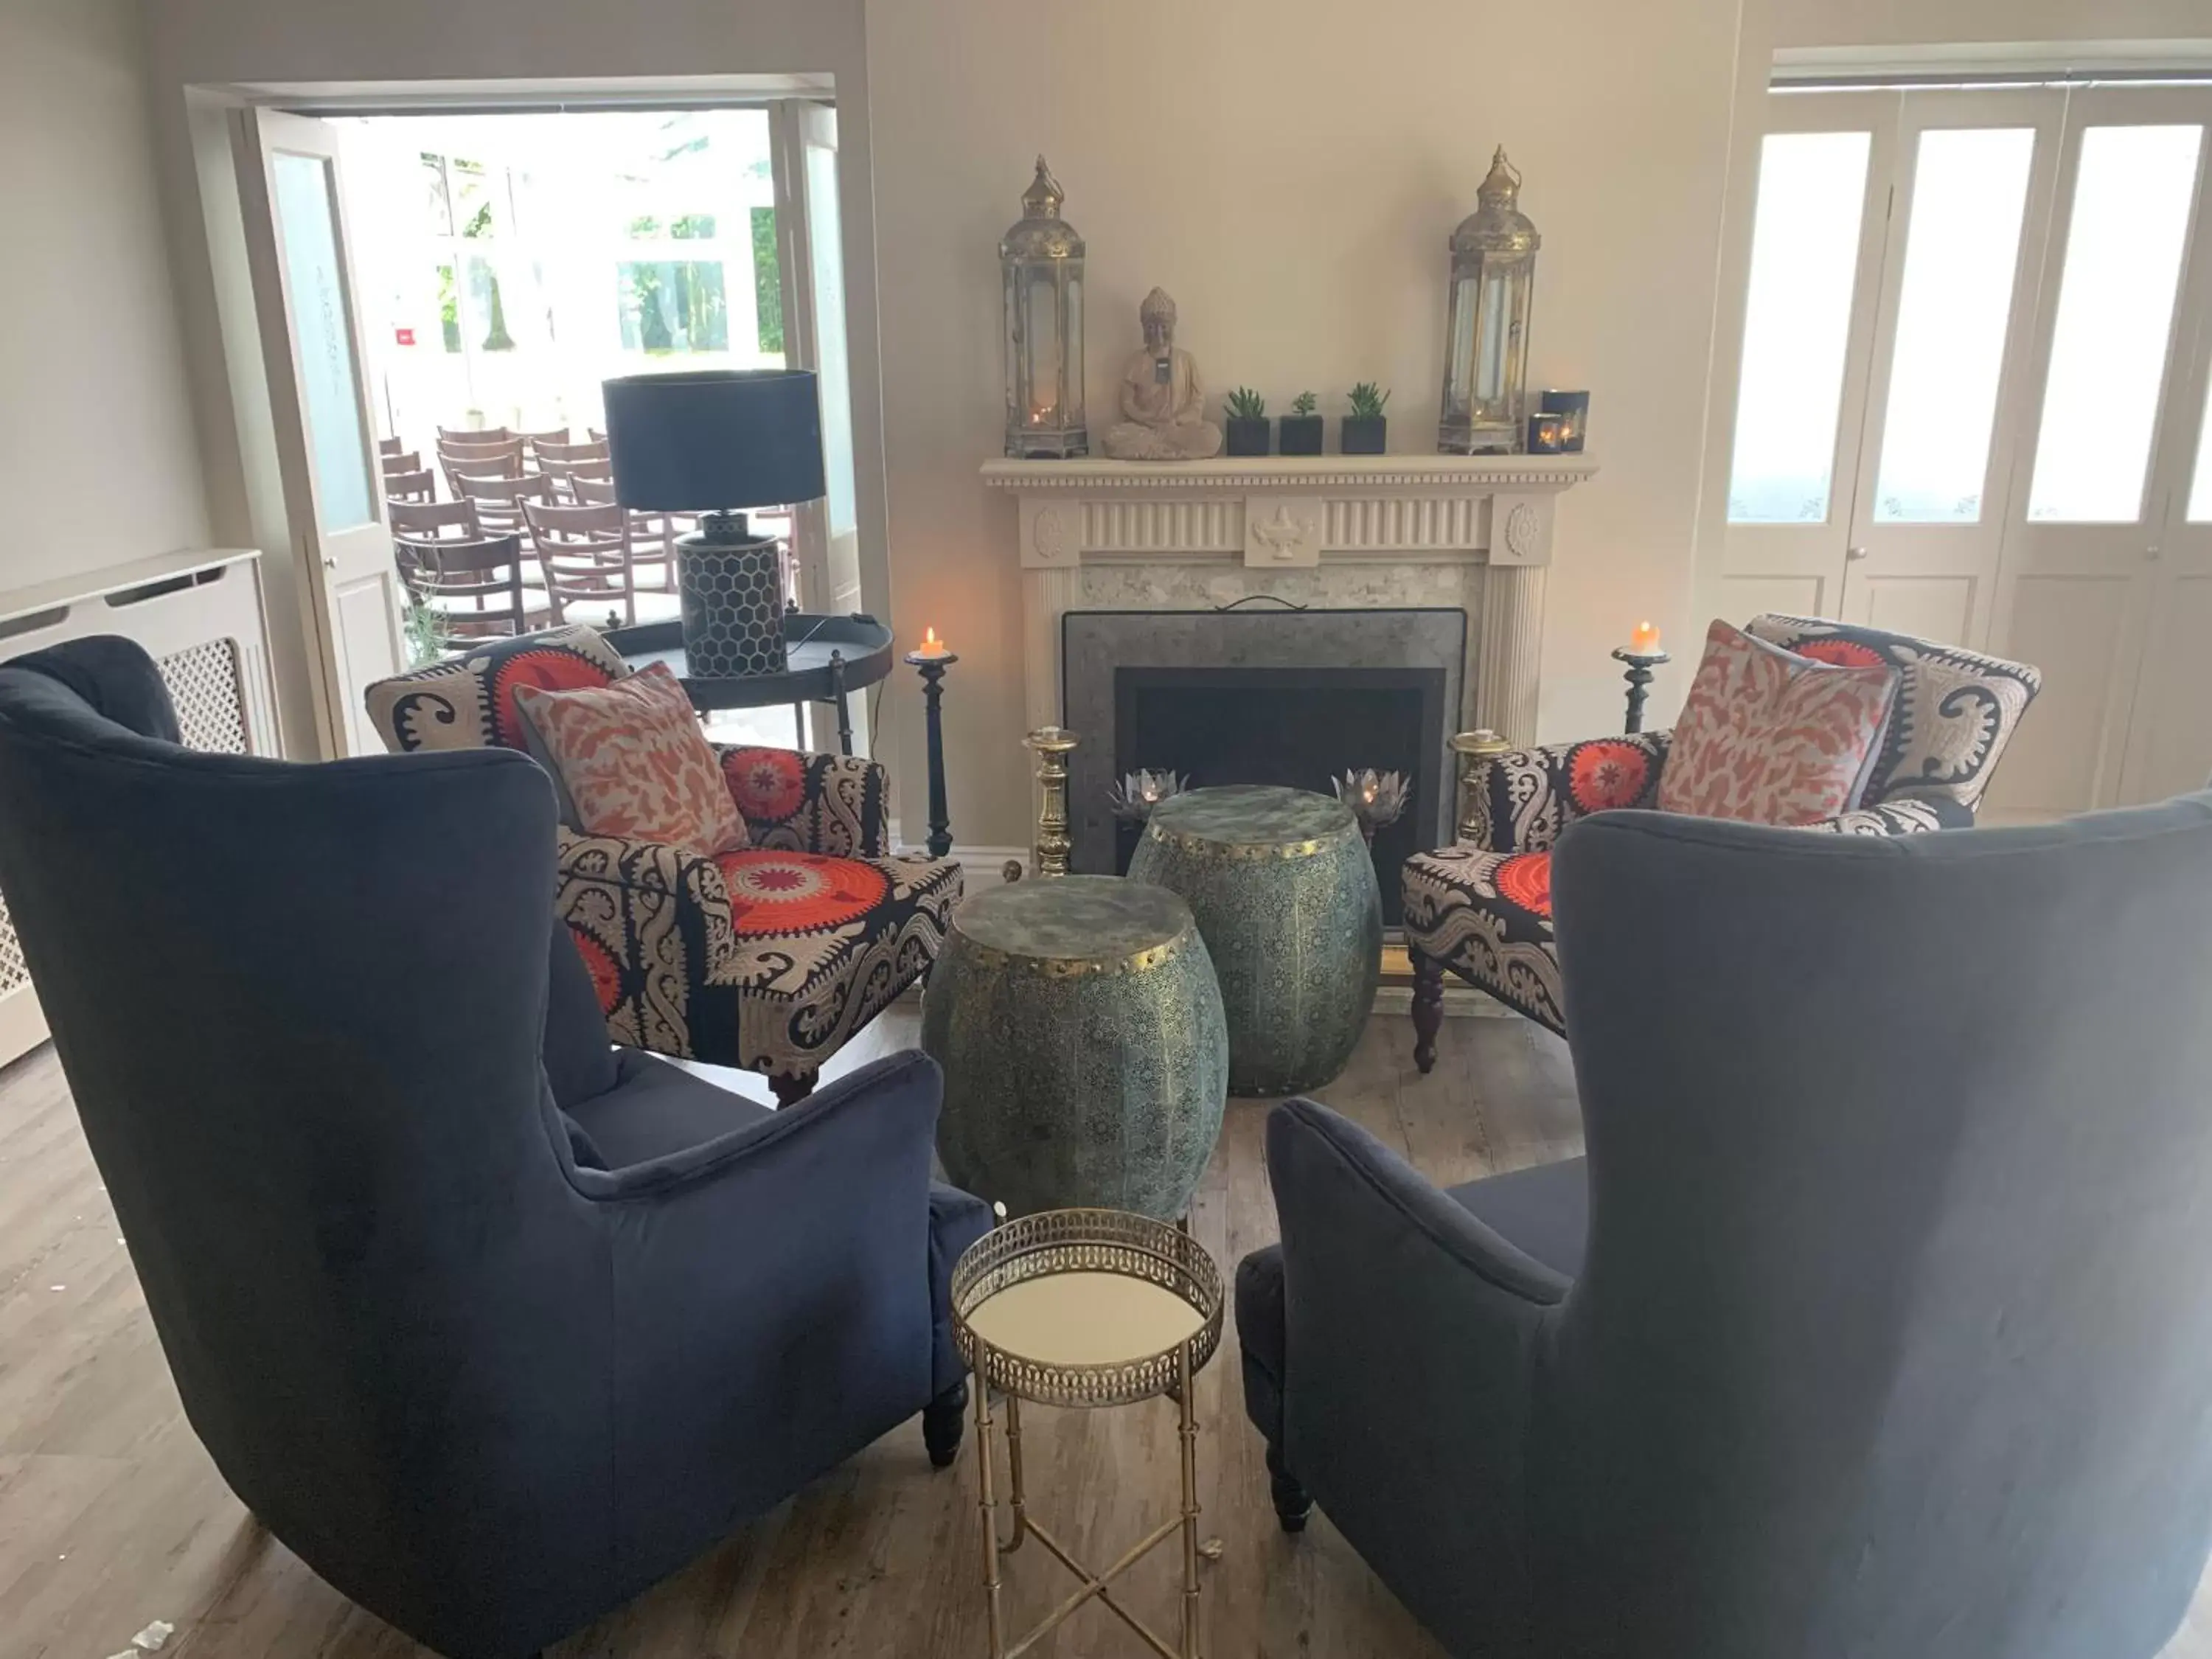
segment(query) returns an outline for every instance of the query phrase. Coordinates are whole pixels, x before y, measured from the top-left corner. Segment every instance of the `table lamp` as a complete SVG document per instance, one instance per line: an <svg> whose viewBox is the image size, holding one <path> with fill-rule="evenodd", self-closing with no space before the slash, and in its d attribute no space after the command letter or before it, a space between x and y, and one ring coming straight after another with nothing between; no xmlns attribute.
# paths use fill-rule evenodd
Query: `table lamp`
<svg viewBox="0 0 2212 1659"><path fill-rule="evenodd" d="M776 539L752 535L744 509L814 501L826 494L816 374L805 369L679 372L619 377L604 382L606 429L617 502L628 510L700 514L699 529L675 541L684 643L690 677L733 678L786 671L784 601Z"/></svg>

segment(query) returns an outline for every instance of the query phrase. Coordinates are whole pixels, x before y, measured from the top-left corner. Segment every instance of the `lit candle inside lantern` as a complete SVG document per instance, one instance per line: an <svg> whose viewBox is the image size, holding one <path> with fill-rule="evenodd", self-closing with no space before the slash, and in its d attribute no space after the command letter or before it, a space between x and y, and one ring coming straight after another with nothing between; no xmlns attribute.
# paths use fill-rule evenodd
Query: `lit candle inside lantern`
<svg viewBox="0 0 2212 1659"><path fill-rule="evenodd" d="M1649 621L1638 623L1632 632L1630 645L1631 653L1638 655L1650 655L1656 653L1660 648L1660 630Z"/></svg>
<svg viewBox="0 0 2212 1659"><path fill-rule="evenodd" d="M918 657L936 658L950 654L948 645L937 635L933 627L926 628L925 640L912 654Z"/></svg>

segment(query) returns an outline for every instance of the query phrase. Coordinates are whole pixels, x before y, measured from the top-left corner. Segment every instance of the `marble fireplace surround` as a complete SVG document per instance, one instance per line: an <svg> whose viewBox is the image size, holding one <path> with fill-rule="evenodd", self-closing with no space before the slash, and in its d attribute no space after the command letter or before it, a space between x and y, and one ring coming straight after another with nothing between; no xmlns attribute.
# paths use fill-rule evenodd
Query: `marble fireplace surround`
<svg viewBox="0 0 2212 1659"><path fill-rule="evenodd" d="M1519 743L1535 738L1545 589L1558 496L1597 471L1592 455L1555 456L1386 456L1230 459L1182 464L993 459L980 470L986 486L1015 495L1018 506L1026 726L1062 724L1062 618L1068 611L1213 610L1262 593L1315 609L1462 609L1469 617L1460 726L1489 726Z"/></svg>

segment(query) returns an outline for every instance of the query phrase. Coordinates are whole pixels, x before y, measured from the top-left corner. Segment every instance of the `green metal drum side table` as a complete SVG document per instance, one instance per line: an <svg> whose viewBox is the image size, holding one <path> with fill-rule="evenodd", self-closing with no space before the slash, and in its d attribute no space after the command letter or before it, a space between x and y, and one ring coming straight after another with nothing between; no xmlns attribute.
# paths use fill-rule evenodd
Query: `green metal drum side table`
<svg viewBox="0 0 2212 1659"><path fill-rule="evenodd" d="M1334 1079L1347 1063L1370 1012L1380 977L1382 913L1372 861L1351 808L1330 797L1268 785L1203 788L1170 798L1154 809L1130 864L1129 879L1168 887L1188 902L1218 976L1230 1035L1230 1092L1240 1096L1278 1097L1314 1088Z"/></svg>
<svg viewBox="0 0 2212 1659"><path fill-rule="evenodd" d="M969 899L957 910L924 1000L922 1042L946 1074L937 1141L951 1181L1014 1213L1096 1205L1166 1219L1182 1216L1218 1138L1225 1101L1229 1043L1212 963L1187 904L1167 890L1110 877L1074 876L1000 886Z"/></svg>

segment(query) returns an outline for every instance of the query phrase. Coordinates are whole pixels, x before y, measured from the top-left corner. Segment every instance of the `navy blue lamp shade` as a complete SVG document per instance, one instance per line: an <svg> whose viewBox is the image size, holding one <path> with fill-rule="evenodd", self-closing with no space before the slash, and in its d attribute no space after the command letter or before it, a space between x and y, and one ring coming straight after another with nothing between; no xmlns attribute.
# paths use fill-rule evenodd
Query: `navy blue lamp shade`
<svg viewBox="0 0 2212 1659"><path fill-rule="evenodd" d="M779 550L772 538L753 538L742 514L746 508L813 501L826 494L816 374L805 370L699 371L618 377L603 383L606 428L617 501L629 510L703 514L700 532L678 538L676 550L688 675L702 678L740 678L787 669Z"/></svg>
<svg viewBox="0 0 2212 1659"><path fill-rule="evenodd" d="M684 513L724 512L814 501L826 493L816 374L807 370L747 370L645 374L610 379L603 385L606 430L617 501L631 509Z"/></svg>

